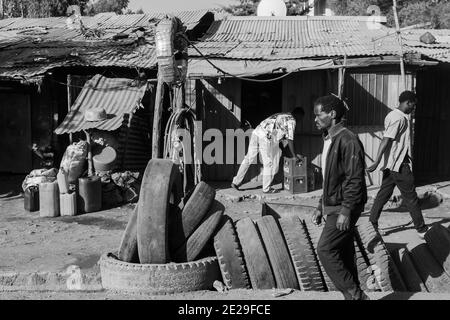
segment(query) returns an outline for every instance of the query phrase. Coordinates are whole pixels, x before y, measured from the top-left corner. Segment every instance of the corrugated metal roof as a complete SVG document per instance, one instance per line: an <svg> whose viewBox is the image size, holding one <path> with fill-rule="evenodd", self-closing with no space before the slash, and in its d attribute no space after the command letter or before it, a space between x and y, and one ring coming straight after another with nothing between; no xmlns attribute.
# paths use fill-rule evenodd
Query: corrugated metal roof
<svg viewBox="0 0 450 320"><path fill-rule="evenodd" d="M210 61L216 66L228 73L242 77L251 77L264 74L275 74L279 75L283 72L290 72L301 71L301 69L316 68L328 68L334 65L333 60L329 59L325 60L308 60L304 59L292 60L270 61L242 60L227 60L211 59ZM228 77L228 75L224 74L213 67L205 60L201 59L190 59L188 66L188 78L205 77Z"/></svg>
<svg viewBox="0 0 450 320"><path fill-rule="evenodd" d="M257 59L271 60L316 57L327 57L345 55L352 56L390 54L398 52L399 48L395 38L390 37L381 39L377 41L371 41L376 38L384 35L390 30L378 22L370 22L367 17L317 17L297 16L295 17L229 17L213 23L203 38L196 45L205 55L219 58L242 59ZM196 56L200 55L192 49L189 54Z"/></svg>
<svg viewBox="0 0 450 320"><path fill-rule="evenodd" d="M63 66L113 66L135 68L153 68L157 65L154 47L154 26L158 19L163 18L166 14L160 13L125 15L108 14L82 17L83 24L91 30L102 31L98 37L87 38L80 30L67 28L65 17L42 18L31 19L15 18L0 20L0 78L40 76L52 68ZM197 11L182 11L172 13L184 23L188 30L194 28L208 12L206 9ZM132 31L144 27L146 44L137 44L138 35ZM119 33L125 33L129 37L121 40L112 40Z"/></svg>
<svg viewBox="0 0 450 320"><path fill-rule="evenodd" d="M125 114L132 114L139 107L147 89L147 83L138 83L134 80L119 78L107 78L100 75L96 75L86 83L67 116L61 124L55 131L56 134L72 133L94 128L101 130L112 131L118 129L123 123ZM94 108L104 108L108 116L107 120L96 122L89 122L84 119L84 115L85 111Z"/></svg>

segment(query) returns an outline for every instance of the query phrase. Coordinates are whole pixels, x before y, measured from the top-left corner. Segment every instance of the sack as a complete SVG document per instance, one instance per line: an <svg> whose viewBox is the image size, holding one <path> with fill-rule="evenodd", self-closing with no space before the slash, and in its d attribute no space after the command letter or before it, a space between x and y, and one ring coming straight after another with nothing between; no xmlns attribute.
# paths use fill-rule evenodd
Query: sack
<svg viewBox="0 0 450 320"><path fill-rule="evenodd" d="M88 144L84 141L80 141L80 142L69 145L66 150L63 157L61 162L60 167L61 168L68 173L68 180L70 184L76 182L79 177L83 174L86 162L86 159L88 151Z"/></svg>
<svg viewBox="0 0 450 320"><path fill-rule="evenodd" d="M38 169L31 171L29 175L26 176L22 184L22 188L25 193L26 189L32 186L39 187L40 183L45 183L52 182L56 180L57 172L58 171L54 168L50 169Z"/></svg>

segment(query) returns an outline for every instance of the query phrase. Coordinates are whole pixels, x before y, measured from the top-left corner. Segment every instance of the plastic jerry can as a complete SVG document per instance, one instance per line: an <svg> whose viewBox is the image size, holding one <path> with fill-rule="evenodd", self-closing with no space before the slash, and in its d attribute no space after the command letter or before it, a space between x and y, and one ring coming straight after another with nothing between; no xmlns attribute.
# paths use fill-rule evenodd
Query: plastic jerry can
<svg viewBox="0 0 450 320"><path fill-rule="evenodd" d="M79 185L78 206L78 210L82 213L88 213L98 211L100 211L102 207L102 186L100 177L96 176L91 176L93 177L79 178Z"/></svg>
<svg viewBox="0 0 450 320"><path fill-rule="evenodd" d="M39 188L36 186L30 186L32 187L27 188L24 193L24 209L30 212L34 212L39 211Z"/></svg>
<svg viewBox="0 0 450 320"><path fill-rule="evenodd" d="M73 193L60 194L60 208L61 216L73 216L77 215L77 196L75 192L71 192Z"/></svg>
<svg viewBox="0 0 450 320"><path fill-rule="evenodd" d="M39 186L39 191L40 213L40 217L56 217L60 216L59 190L57 181L49 183L41 183Z"/></svg>
<svg viewBox="0 0 450 320"><path fill-rule="evenodd" d="M67 194L69 191L69 187L68 174L65 170L61 169L60 169L57 175L57 179L58 183L59 191L61 194Z"/></svg>

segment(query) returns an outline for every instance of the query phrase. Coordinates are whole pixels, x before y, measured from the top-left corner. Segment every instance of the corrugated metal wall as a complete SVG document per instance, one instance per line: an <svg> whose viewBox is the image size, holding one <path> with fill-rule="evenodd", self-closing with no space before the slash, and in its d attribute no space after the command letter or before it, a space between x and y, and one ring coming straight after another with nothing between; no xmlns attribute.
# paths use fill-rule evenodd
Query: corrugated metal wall
<svg viewBox="0 0 450 320"><path fill-rule="evenodd" d="M401 75L397 73L393 72L378 71L374 69L366 71L347 71L344 89L344 97L346 97L350 108L348 115L348 127L358 135L364 146L366 155L366 161L368 165L372 164L377 154L379 145L381 144L385 116L394 108L398 105L398 98L403 89L401 85ZM370 174L374 185L381 185L382 174L379 170ZM407 82L405 87L409 90L413 89L415 78L413 74L407 74L406 77Z"/></svg>
<svg viewBox="0 0 450 320"><path fill-rule="evenodd" d="M430 183L440 181L444 181L450 178L450 127L449 123L450 117L450 70L442 67L438 68L434 68L417 73L417 91L419 102L416 111L415 136L414 161L414 170L416 179L420 182L425 183Z"/></svg>
<svg viewBox="0 0 450 320"><path fill-rule="evenodd" d="M375 157L382 137L384 118L391 109L397 106L398 97L402 90L400 86L401 82L400 75L393 72L380 72L373 69L368 71L357 71L347 70L344 89L344 96L347 100L350 107L348 115L348 127L358 135L365 148L367 163L371 164ZM337 93L337 72L321 71L313 71L311 72L301 72L285 78L283 85L283 111L290 111L296 106L302 106L305 110L305 117L302 123L297 126L296 147L300 152L311 160L313 165L320 167L320 160L323 144L320 131L316 129L314 122L313 105L316 98L331 93ZM373 172L371 176L373 183L377 185L381 183L381 172ZM414 78L413 74L407 74L407 88L411 90L414 86Z"/></svg>

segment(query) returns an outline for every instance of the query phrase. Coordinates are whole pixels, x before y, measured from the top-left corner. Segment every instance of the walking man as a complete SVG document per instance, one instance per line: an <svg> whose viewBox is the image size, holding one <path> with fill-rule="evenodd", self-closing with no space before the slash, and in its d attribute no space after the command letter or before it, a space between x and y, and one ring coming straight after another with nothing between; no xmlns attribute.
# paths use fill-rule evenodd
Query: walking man
<svg viewBox="0 0 450 320"><path fill-rule="evenodd" d="M317 248L318 255L324 269L336 287L344 296L345 300L366 300L370 298L361 290L356 263L354 240L355 225L363 210L367 199L367 190L365 182L365 170L364 149L357 136L345 127L342 121L346 111L343 101L334 95L329 95L317 99L314 105L315 122L318 129L323 130L324 142L322 155L323 189L323 194L318 207L312 216L313 224L321 225L323 216L325 216L325 224Z"/></svg>
<svg viewBox="0 0 450 320"><path fill-rule="evenodd" d="M414 178L411 166L410 133L409 119L408 115L412 113L416 106L417 100L416 95L410 91L405 91L399 95L399 106L388 114L385 119L385 131L375 161L366 171L372 172L377 169L383 157L384 159L381 169L383 173L382 183L371 210L370 219L375 228L378 228L378 223L383 207L392 195L395 185L399 188L403 199L409 211L419 236L423 239L428 227L425 223L419 204L414 182Z"/></svg>
<svg viewBox="0 0 450 320"><path fill-rule="evenodd" d="M282 153L279 144L281 140L287 140L289 149L292 155L299 158L294 149L294 139L296 124L304 117L304 111L300 106L289 113L281 113L273 115L260 123L251 135L248 151L237 173L232 182L231 186L238 190L243 181L246 174L251 164L255 164L257 159L258 153L260 153L263 165L263 193L274 193L279 192L271 187L274 177L278 171L280 158Z"/></svg>

